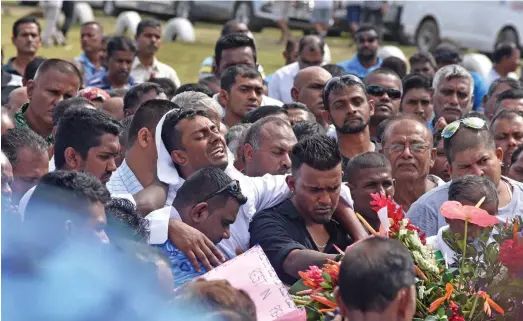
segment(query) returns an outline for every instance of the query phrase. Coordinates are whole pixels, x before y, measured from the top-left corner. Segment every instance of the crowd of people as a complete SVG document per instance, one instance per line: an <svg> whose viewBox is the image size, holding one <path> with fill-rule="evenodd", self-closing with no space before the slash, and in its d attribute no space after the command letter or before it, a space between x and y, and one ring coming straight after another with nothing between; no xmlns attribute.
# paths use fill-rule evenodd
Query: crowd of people
<svg viewBox="0 0 523 321"><path fill-rule="evenodd" d="M259 243L282 282L291 286L299 277L298 272L330 260L341 261L339 288L336 294L340 314L352 320L411 320L416 310L412 255L399 242L378 237L368 238L369 232L354 215L358 213L377 231L381 221L370 205L371 193L384 193L401 206L410 220L436 244L443 245L440 232L450 228L439 210L446 200L485 200L483 207L502 222L523 214L523 84L512 75L519 65L520 49L506 42L495 47L493 67L487 78L463 68L461 51L453 44L443 43L433 52L415 52L406 62L396 57L378 57L381 31L371 25L361 25L353 32L357 54L339 64L325 64L325 44L322 37L311 35L285 41L285 65L267 77L257 59L256 44L246 25L232 20L224 25L211 57L203 62L198 83L182 83L173 68L157 60L156 55L161 46L161 24L154 20L141 20L134 40L124 36L107 36L99 22L89 22L81 26L82 55L70 61L38 57L42 29L34 17L23 17L13 24L12 40L18 54L2 66L1 156L2 188L2 271L4 313L16 319L165 320L173 315L205 320L256 320L256 307L249 295L225 282L198 279L208 271ZM349 248L343 258L335 248Z"/></svg>

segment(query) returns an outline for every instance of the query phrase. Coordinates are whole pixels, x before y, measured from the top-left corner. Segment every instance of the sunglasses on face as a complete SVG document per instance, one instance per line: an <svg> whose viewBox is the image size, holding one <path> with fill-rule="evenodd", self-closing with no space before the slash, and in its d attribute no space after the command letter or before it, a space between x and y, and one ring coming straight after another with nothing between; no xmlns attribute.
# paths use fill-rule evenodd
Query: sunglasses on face
<svg viewBox="0 0 523 321"><path fill-rule="evenodd" d="M478 130L483 128L486 126L486 122L482 119L477 117L470 117L468 118L460 119L455 121L448 125L443 129L442 134L441 134L444 139L450 139L457 131L462 123L465 127L474 129Z"/></svg>
<svg viewBox="0 0 523 321"><path fill-rule="evenodd" d="M356 39L358 43L362 44L365 43L372 43L376 41L377 39L377 37L366 37L358 36Z"/></svg>
<svg viewBox="0 0 523 321"><path fill-rule="evenodd" d="M372 86L367 86L367 93L372 96L380 97L387 93L388 96L392 99L400 99L402 95L401 91L395 89L391 89L380 86L374 85L370 85Z"/></svg>
<svg viewBox="0 0 523 321"><path fill-rule="evenodd" d="M207 201L212 198L226 191L231 194L236 194L240 192L240 188L239 183L237 180L233 180L228 184L221 188L215 192L209 195L199 202L197 203L202 203Z"/></svg>
<svg viewBox="0 0 523 321"><path fill-rule="evenodd" d="M326 93L330 92L333 86L340 82L344 82L349 81L356 82L362 85L363 88L365 88L363 81L358 77L352 74L348 74L340 77L334 77L329 80L325 85L322 93L324 104L327 104L328 98Z"/></svg>

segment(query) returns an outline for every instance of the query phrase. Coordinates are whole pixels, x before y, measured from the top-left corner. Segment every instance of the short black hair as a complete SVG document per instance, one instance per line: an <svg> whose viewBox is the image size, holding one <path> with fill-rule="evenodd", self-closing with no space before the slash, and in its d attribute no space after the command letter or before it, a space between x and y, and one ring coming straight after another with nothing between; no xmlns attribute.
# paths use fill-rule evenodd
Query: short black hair
<svg viewBox="0 0 523 321"><path fill-rule="evenodd" d="M433 134L433 148L437 148L437 146L442 139L443 139L442 134L443 129L441 129L439 130Z"/></svg>
<svg viewBox="0 0 523 321"><path fill-rule="evenodd" d="M298 102L290 102L292 103L287 103L283 104L281 108L287 111L290 110L295 109L299 109L305 111L310 112L310 111L305 104Z"/></svg>
<svg viewBox="0 0 523 321"><path fill-rule="evenodd" d="M225 137L226 143L230 151L235 155L238 148L240 144L240 140L245 136L246 132L252 125L251 123L241 123L233 126L229 128L228 132L225 135Z"/></svg>
<svg viewBox="0 0 523 321"><path fill-rule="evenodd" d="M436 68L436 62L433 56L430 52L422 51L420 51L415 53L409 57L409 63L411 66L415 64L422 63L428 63L434 68Z"/></svg>
<svg viewBox="0 0 523 321"><path fill-rule="evenodd" d="M140 21L137 27L136 33L136 37L140 36L144 31L147 28L161 28L161 24L158 20L152 19L145 19Z"/></svg>
<svg viewBox="0 0 523 321"><path fill-rule="evenodd" d="M357 35L364 32L371 31L375 31L379 38L380 34L380 32L374 25L370 24L363 24L359 26L359 27L356 31L354 35L356 36Z"/></svg>
<svg viewBox="0 0 523 321"><path fill-rule="evenodd" d="M514 50L518 49L518 48L515 43L511 42L504 42L496 44L492 57L494 63L498 63L505 58L508 58L513 54Z"/></svg>
<svg viewBox="0 0 523 321"><path fill-rule="evenodd" d="M130 38L126 36L112 36L107 44L107 59L109 59L115 52L120 51L127 51L131 52L136 53L137 50L134 41Z"/></svg>
<svg viewBox="0 0 523 321"><path fill-rule="evenodd" d="M48 152L49 144L39 135L29 128L19 127L14 127L16 128L9 129L2 137L1 149L9 160L12 165L16 166L19 160L18 154L25 148L28 148L32 151L38 153Z"/></svg>
<svg viewBox="0 0 523 321"><path fill-rule="evenodd" d="M343 68L336 64L326 64L322 66L322 68L329 72L332 76L333 77L339 77L344 75L345 74L346 74L345 70Z"/></svg>
<svg viewBox="0 0 523 321"><path fill-rule="evenodd" d="M508 77L501 77L493 81L488 90L487 94L490 98L499 85L503 84L507 84L511 89L521 89L522 85L521 84L518 80Z"/></svg>
<svg viewBox="0 0 523 321"><path fill-rule="evenodd" d="M385 139L387 135L388 132L394 123L402 121L412 121L416 122L422 126L429 134L430 140L434 139L432 138L432 132L428 126L424 119L417 115L409 114L407 115L398 115L388 118L380 138L381 138L381 142L383 145L386 143ZM431 147L433 145L433 141L429 141Z"/></svg>
<svg viewBox="0 0 523 321"><path fill-rule="evenodd" d="M215 60L215 64L219 67L222 54L224 50L240 48L244 47L248 47L252 48L254 61L256 64L257 60L256 47L253 39L245 35L236 33L233 33L220 37L216 43L215 48L214 56Z"/></svg>
<svg viewBox="0 0 523 321"><path fill-rule="evenodd" d="M305 48L308 47L312 47L308 50L312 50L314 51L319 50L322 56L325 54L325 44L323 40L319 36L315 35L307 35L303 37L299 40L298 47L298 53L302 53Z"/></svg>
<svg viewBox="0 0 523 321"><path fill-rule="evenodd" d="M178 106L176 106L176 110L169 113L166 117L163 124L161 134L162 140L169 154L170 154L175 150L185 150L181 142L182 134L176 130L176 127L179 122L185 119L193 119L198 116L207 117L206 111L202 110L186 109L182 109Z"/></svg>
<svg viewBox="0 0 523 321"><path fill-rule="evenodd" d="M137 109L132 120L131 124L129 128L128 136L128 143L130 147L136 141L138 133L142 128L146 128L155 136L156 127L159 122L164 115L171 110L178 107L176 104L167 100L158 99L154 99L145 102Z"/></svg>
<svg viewBox="0 0 523 321"><path fill-rule="evenodd" d="M444 139L444 150L449 164L451 164L454 159L455 153L465 151L472 148L483 147L490 150L495 150L496 146L494 136L486 126L478 130L461 125L452 137Z"/></svg>
<svg viewBox="0 0 523 321"><path fill-rule="evenodd" d="M226 69L222 75L220 81L221 89L225 90L229 93L232 87L236 82L236 76L241 76L241 78L255 79L258 78L262 79L261 75L258 70L250 66L246 65L233 65Z"/></svg>
<svg viewBox="0 0 523 321"><path fill-rule="evenodd" d="M148 80L148 82L158 84L162 89L166 95L168 100L171 100L174 96L177 88L175 84L171 79L167 78L155 78L153 77Z"/></svg>
<svg viewBox="0 0 523 321"><path fill-rule="evenodd" d="M441 43L434 49L433 56L437 64L460 64L463 60L463 55L462 51L457 44L453 43L448 40L445 42Z"/></svg>
<svg viewBox="0 0 523 321"><path fill-rule="evenodd" d="M423 89L430 93L432 89L432 87L431 80L425 76L421 74L409 74L403 78L402 87L403 87L402 102L400 105L400 111L402 111L403 100L408 91L412 89Z"/></svg>
<svg viewBox="0 0 523 321"><path fill-rule="evenodd" d="M119 122L100 110L83 108L71 109L63 115L58 124L55 138L54 153L55 165L57 169L63 169L66 163L64 152L69 147L73 147L85 160L89 150L93 147L99 146L101 137L106 134L111 134L118 137L121 127Z"/></svg>
<svg viewBox="0 0 523 321"><path fill-rule="evenodd" d="M188 83L180 86L176 91L173 97L181 93L191 91L203 93L212 98L214 95L212 91L205 85L196 83Z"/></svg>
<svg viewBox="0 0 523 321"><path fill-rule="evenodd" d="M193 205L204 200L207 197L223 188L232 182L232 179L222 170L216 167L211 166L200 169L186 179L178 191L173 202L173 207L178 209ZM221 207L228 199L233 198L241 205L245 204L247 202L247 198L242 194L241 190L236 192L228 190L224 190L219 197L209 199L209 201L214 201L216 207ZM218 205L220 200L221 206Z"/></svg>
<svg viewBox="0 0 523 321"><path fill-rule="evenodd" d="M520 144L513 152L511 158L511 166L515 163L516 163L520 155L523 150L523 144Z"/></svg>
<svg viewBox="0 0 523 321"><path fill-rule="evenodd" d="M290 152L293 173L298 170L299 170L302 165L305 164L317 170L324 171L331 170L341 163L342 157L335 139L319 135L317 136L310 136L298 142L292 149L291 154Z"/></svg>
<svg viewBox="0 0 523 321"><path fill-rule="evenodd" d="M245 135L244 144L249 144L255 149L259 148L261 143L260 140L260 134L265 126L267 124L271 123L279 127L287 127L288 129L292 129L289 123L281 118L272 116L261 118L255 122L253 124L247 131Z"/></svg>
<svg viewBox="0 0 523 321"><path fill-rule="evenodd" d="M397 72L389 68L381 67L371 71L363 80L366 86L367 85L369 80L372 76L380 74L385 75L389 75L393 76L397 78L401 81L402 78L399 76Z"/></svg>
<svg viewBox="0 0 523 321"><path fill-rule="evenodd" d="M123 239L141 242L147 242L150 233L149 228L149 221L142 216L134 204L130 200L122 198L113 198L106 204L105 209L107 221L107 225L105 231L111 241Z"/></svg>
<svg viewBox="0 0 523 321"><path fill-rule="evenodd" d="M130 127L134 118L134 115L132 115L125 117L121 122L122 128L121 132L119 136L120 146L121 144L121 153L124 154L126 150L130 147L129 139L129 135Z"/></svg>
<svg viewBox="0 0 523 321"><path fill-rule="evenodd" d="M495 115L490 124L490 128L494 128L493 127L496 121L503 119L507 119L509 120L513 119L517 117L522 117L523 119L523 112L518 110L503 110L501 111Z"/></svg>
<svg viewBox="0 0 523 321"><path fill-rule="evenodd" d="M24 224L27 230L37 234L37 238L42 242L37 245L51 251L67 239L65 224L66 221L71 221L76 224L81 224L87 221L92 215L91 209L93 204L100 203L104 205L110 200L110 194L107 189L100 181L90 174L84 172L74 171L65 171L57 170L42 176L27 204L24 214Z"/></svg>
<svg viewBox="0 0 523 321"><path fill-rule="evenodd" d="M288 38L285 47L285 51L288 53L293 51L298 45L299 40L292 38Z"/></svg>
<svg viewBox="0 0 523 321"><path fill-rule="evenodd" d="M483 113L477 111L471 110L461 117L461 119L465 118L474 117L480 118L484 120L488 125L490 122L490 121L487 116Z"/></svg>
<svg viewBox="0 0 523 321"><path fill-rule="evenodd" d="M381 153L375 152L366 152L357 155L350 160L345 167L344 172L343 181L351 183L355 181L355 180L359 178L358 173L361 170L365 169L386 168L391 168L391 164L385 155Z"/></svg>
<svg viewBox="0 0 523 321"><path fill-rule="evenodd" d="M26 81L31 80L33 80L36 74L38 69L42 63L46 61L48 59L41 57L35 57L32 61L28 63L25 70L24 71L23 79Z"/></svg>
<svg viewBox="0 0 523 321"><path fill-rule="evenodd" d="M276 115L283 114L288 115L288 112L286 110L279 106L273 105L264 105L266 106L261 106L249 112L244 116L243 123L254 123L259 120L266 117Z"/></svg>
<svg viewBox="0 0 523 321"><path fill-rule="evenodd" d="M232 19L233 20L228 20L222 27L220 36L223 36L234 33L233 32L233 28L237 25L241 23L240 21Z"/></svg>
<svg viewBox="0 0 523 321"><path fill-rule="evenodd" d="M53 126L58 126L59 121L66 112L71 109L76 108L84 108L86 105L94 108L95 106L91 101L85 98L81 97L74 97L60 101L53 109L52 112L52 120Z"/></svg>
<svg viewBox="0 0 523 321"><path fill-rule="evenodd" d="M351 75L347 75L337 78L333 78L329 81L327 83L322 92L323 101L326 110L329 111L330 106L329 105L329 96L334 93L344 88L348 88L359 87L364 93L367 97L367 93L365 85L361 79L358 76L350 74Z"/></svg>
<svg viewBox="0 0 523 321"><path fill-rule="evenodd" d="M76 66L72 63L68 61L60 59L50 58L52 59L47 59L39 66L33 80L37 80L38 76L46 73L51 70L70 75L75 75L78 79L81 87L83 83L83 78L81 73Z"/></svg>
<svg viewBox="0 0 523 321"><path fill-rule="evenodd" d="M523 99L523 89L519 88L517 89L510 89L501 93L498 97L496 101L497 104L499 105L503 100L510 99Z"/></svg>
<svg viewBox="0 0 523 321"><path fill-rule="evenodd" d="M485 197L484 204L494 204L497 208L499 204L499 200L496 186L489 178L475 175L467 175L454 179L450 184L448 194L448 200L461 202L466 201L470 203L475 204Z"/></svg>
<svg viewBox="0 0 523 321"><path fill-rule="evenodd" d="M315 120L311 121L302 121L295 124L292 128L298 142L306 138L313 136L322 136L326 135L326 129Z"/></svg>
<svg viewBox="0 0 523 321"><path fill-rule="evenodd" d="M41 26L37 19L33 16L25 16L15 21L12 28L12 34L15 38L17 37L19 33L19 29L20 25L32 23L37 25L39 36L41 33Z"/></svg>
<svg viewBox="0 0 523 321"><path fill-rule="evenodd" d="M381 68L385 68L389 69L393 71L402 79L407 75L407 66L405 62L401 59L397 57L391 56L390 56L382 60Z"/></svg>
<svg viewBox="0 0 523 321"><path fill-rule="evenodd" d="M157 95L164 92L161 86L155 83L149 82L145 82L136 85L130 88L126 93L123 99L124 111L137 109L139 106L140 100L143 95L148 93L154 90Z"/></svg>
<svg viewBox="0 0 523 321"><path fill-rule="evenodd" d="M338 286L341 299L347 308L364 312L383 312L397 296L400 290L415 285L416 279L412 255L400 241L393 239L378 237L371 237L354 244L346 253L340 266Z"/></svg>

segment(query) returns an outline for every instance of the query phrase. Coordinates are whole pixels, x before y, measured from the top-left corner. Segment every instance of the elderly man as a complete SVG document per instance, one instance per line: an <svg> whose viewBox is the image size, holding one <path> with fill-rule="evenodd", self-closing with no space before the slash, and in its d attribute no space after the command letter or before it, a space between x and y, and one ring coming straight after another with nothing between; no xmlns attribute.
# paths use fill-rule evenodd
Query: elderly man
<svg viewBox="0 0 523 321"><path fill-rule="evenodd" d="M375 139L377 135L376 132L378 126L383 121L397 115L400 109L401 98L403 89L401 78L392 70L385 68L378 68L368 74L368 75L364 80L368 96L375 102L374 113L371 117L369 127L371 138Z"/></svg>
<svg viewBox="0 0 523 321"><path fill-rule="evenodd" d="M433 88L432 101L434 106L435 118L435 130L439 130L454 121L460 118L472 110L473 104L473 100L474 82L469 72L459 65L447 65L438 70L433 81Z"/></svg>
<svg viewBox="0 0 523 321"><path fill-rule="evenodd" d="M523 214L523 184L514 181L501 175L502 169L503 152L501 148L496 148L494 136L487 127L487 123L481 119L472 117L459 120L450 124L443 130L444 148L448 163L447 167L452 179L470 174L488 177L496 185L499 198L499 208L498 217L503 221ZM450 182L433 189L418 199L409 209L407 217L428 236L436 235L439 229L446 224L445 219L440 212L440 207L447 199Z"/></svg>
<svg viewBox="0 0 523 321"><path fill-rule="evenodd" d="M317 66L308 67L298 72L294 80L294 85L291 91L292 100L298 102L303 103L316 118L317 122L326 127L328 126L323 114L325 109L322 95L322 91L326 84L332 77L332 76L329 72L322 68Z"/></svg>
<svg viewBox="0 0 523 321"><path fill-rule="evenodd" d="M274 175L288 174L291 167L291 161L289 155L292 147L298 142L289 123L281 118L273 116L270 116L256 121L247 131L245 138L243 155L245 163L244 173L250 177L262 176L268 173Z"/></svg>
<svg viewBox="0 0 523 321"><path fill-rule="evenodd" d="M302 38L299 43L298 56L298 60L291 64L278 69L272 76L269 85L269 96L285 103L289 103L293 101L291 94L291 89L295 78L298 72L306 67L315 66L319 66L323 63L324 51L324 43L320 38L314 35L309 35Z"/></svg>
<svg viewBox="0 0 523 321"><path fill-rule="evenodd" d="M51 113L54 108L61 100L70 98L76 96L82 82L82 77L77 68L69 62L58 59L48 59L40 67L34 80L29 81L27 85L27 92L29 99L29 103L22 105L20 109L15 115L16 127L25 127L31 129L41 136L45 138L48 143L52 143L53 139L52 132L53 128L52 117Z"/></svg>
<svg viewBox="0 0 523 321"><path fill-rule="evenodd" d="M444 183L440 178L429 174L431 168L434 164L436 156L436 150L433 146L433 137L431 131L423 120L415 116L399 116L390 120L387 124L383 135L382 146L384 153L390 161L392 168L392 176L395 180L398 187L394 196L395 201L407 211L414 202L427 192Z"/></svg>

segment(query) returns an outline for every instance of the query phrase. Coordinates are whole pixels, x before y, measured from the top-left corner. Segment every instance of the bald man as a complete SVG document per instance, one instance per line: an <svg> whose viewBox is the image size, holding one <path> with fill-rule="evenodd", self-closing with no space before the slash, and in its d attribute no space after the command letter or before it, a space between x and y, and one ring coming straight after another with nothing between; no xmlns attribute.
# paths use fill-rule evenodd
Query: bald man
<svg viewBox="0 0 523 321"><path fill-rule="evenodd" d="M1 135L3 135L8 131L6 130L14 128L14 120L11 114L10 110L5 107L1 106Z"/></svg>
<svg viewBox="0 0 523 321"><path fill-rule="evenodd" d="M269 97L277 99L284 103L288 103L292 102L291 90L293 81L300 70L312 66L320 66L323 64L324 54L324 43L317 35L307 35L300 39L298 47L298 58L296 62L285 66L279 69L273 74L269 84Z"/></svg>
<svg viewBox="0 0 523 321"><path fill-rule="evenodd" d="M27 88L25 87L20 87L15 89L9 94L7 105L10 110L13 114L14 114L18 112L21 106L29 102L29 101L27 93Z"/></svg>
<svg viewBox="0 0 523 321"><path fill-rule="evenodd" d="M82 77L78 69L72 63L59 59L49 59L41 64L34 79L27 82L27 94L29 99L29 103L22 105L20 109L15 115L15 127L21 127L30 128L45 139L49 144L53 143L52 129L53 131L52 110L61 101L76 96L82 82Z"/></svg>
<svg viewBox="0 0 523 321"><path fill-rule="evenodd" d="M124 111L124 105L123 98L119 97L112 97L112 98L105 100L102 105L102 110L116 119L120 121L124 119L125 118Z"/></svg>
<svg viewBox="0 0 523 321"><path fill-rule="evenodd" d="M317 66L313 66L311 67L306 67L298 72L294 80L294 85L291 91L292 100L298 102L305 104L309 110L313 113L316 118L317 122L325 127L329 126L323 116L323 111L325 110L322 95L322 91L326 83L333 77L330 73L321 67Z"/></svg>

